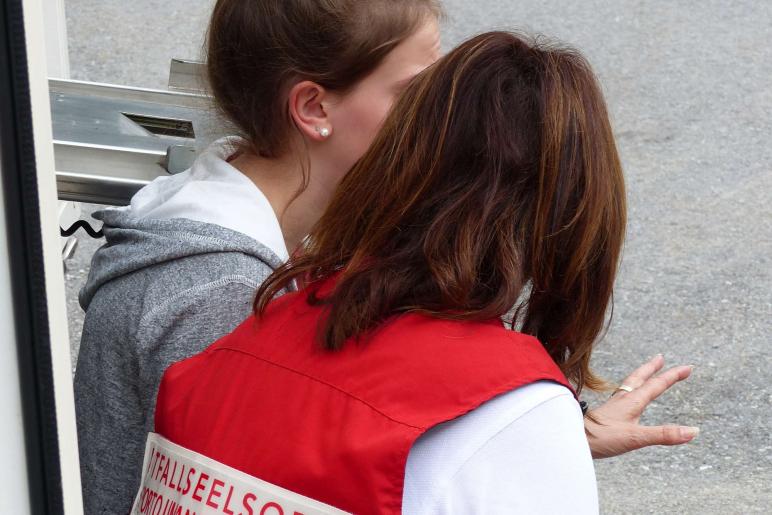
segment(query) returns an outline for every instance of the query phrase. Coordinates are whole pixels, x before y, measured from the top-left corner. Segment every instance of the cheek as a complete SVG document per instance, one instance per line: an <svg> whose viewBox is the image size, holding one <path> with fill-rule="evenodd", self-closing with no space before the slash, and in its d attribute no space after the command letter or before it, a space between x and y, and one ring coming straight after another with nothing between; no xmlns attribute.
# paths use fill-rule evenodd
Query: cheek
<svg viewBox="0 0 772 515"><path fill-rule="evenodd" d="M393 103L393 99L386 95L357 95L357 98L350 98L345 107L345 111L341 119L341 126L336 128L336 134L340 139L340 155L346 162L344 166L351 166L365 153L375 138Z"/></svg>

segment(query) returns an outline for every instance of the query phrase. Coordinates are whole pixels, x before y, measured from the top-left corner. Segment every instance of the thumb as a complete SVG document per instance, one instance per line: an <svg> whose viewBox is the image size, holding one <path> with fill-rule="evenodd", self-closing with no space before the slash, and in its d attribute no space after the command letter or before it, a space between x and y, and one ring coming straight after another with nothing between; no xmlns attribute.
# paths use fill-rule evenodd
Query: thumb
<svg viewBox="0 0 772 515"><path fill-rule="evenodd" d="M670 446L684 444L693 440L699 433L699 428L695 427L683 426L666 425L664 426L645 426L641 427L641 432L637 440L637 447L641 448L654 445L665 445Z"/></svg>

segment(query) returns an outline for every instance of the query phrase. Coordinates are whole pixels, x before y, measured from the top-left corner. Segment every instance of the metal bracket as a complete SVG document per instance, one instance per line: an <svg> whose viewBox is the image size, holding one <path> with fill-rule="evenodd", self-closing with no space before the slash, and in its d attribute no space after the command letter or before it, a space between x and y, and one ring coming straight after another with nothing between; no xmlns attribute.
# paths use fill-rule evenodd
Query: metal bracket
<svg viewBox="0 0 772 515"><path fill-rule="evenodd" d="M206 76L205 64L200 62L175 58L171 60L168 87L170 90L204 94L210 90Z"/></svg>

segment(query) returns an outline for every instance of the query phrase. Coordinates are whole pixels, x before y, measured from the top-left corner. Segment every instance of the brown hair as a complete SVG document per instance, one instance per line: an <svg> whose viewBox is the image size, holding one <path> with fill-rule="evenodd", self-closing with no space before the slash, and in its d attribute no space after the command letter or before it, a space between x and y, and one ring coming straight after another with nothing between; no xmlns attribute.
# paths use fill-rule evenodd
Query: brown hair
<svg viewBox="0 0 772 515"><path fill-rule="evenodd" d="M294 279L319 280L341 273L332 292L322 300L310 290L309 303L323 304L329 313L320 327L320 339L328 349L339 349L347 339L366 333L395 314L414 312L442 318L481 320L501 317L516 306L521 331L536 336L577 387L599 388L602 384L588 368L592 347L602 330L624 238L626 217L623 175L603 96L588 63L575 51L530 41L507 32L481 34L460 46L424 72L406 89L370 150L344 179L326 212L312 232L306 252L279 268L259 289L255 307L260 315L274 296Z"/></svg>
<svg viewBox="0 0 772 515"><path fill-rule="evenodd" d="M331 90L345 91L377 67L386 55L419 28L429 15L441 16L438 0L218 0L214 8L207 35L207 78L218 107L246 140L252 152L265 157L277 157L287 150L289 131L293 128L286 104L286 93L292 80L309 80Z"/></svg>

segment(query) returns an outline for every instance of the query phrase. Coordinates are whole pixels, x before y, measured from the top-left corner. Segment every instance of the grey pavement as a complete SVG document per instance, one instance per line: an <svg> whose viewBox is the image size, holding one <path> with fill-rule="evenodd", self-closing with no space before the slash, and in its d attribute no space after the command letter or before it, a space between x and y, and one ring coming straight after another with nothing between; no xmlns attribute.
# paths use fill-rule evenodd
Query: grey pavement
<svg viewBox="0 0 772 515"><path fill-rule="evenodd" d="M772 317L772 59L772 2L700 0L533 1L447 0L446 48L476 32L492 29L514 29L556 37L581 49L592 62L605 88L626 172L629 198L629 229L611 329L594 356L594 369L609 380L617 380L652 355L662 351L670 364L695 364L693 377L666 394L649 408L643 421L650 424L672 422L699 426L703 432L694 443L676 448L652 448L596 463L602 513L772 513L772 351L770 333ZM67 0L72 78L164 88L170 57L197 57L211 2L177 1ZM73 345L77 346L82 318L74 298L87 273L90 254L98 243L81 240L81 248L66 265Z"/></svg>

